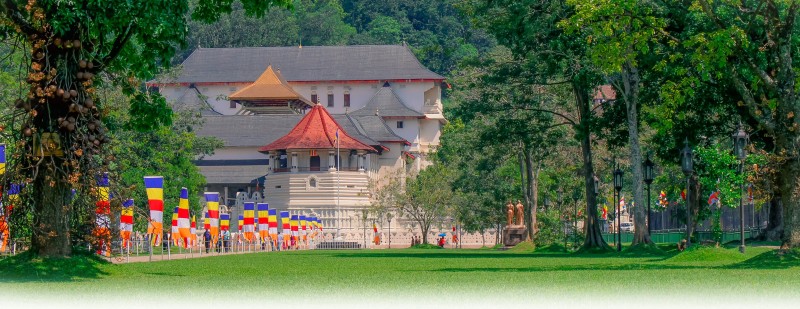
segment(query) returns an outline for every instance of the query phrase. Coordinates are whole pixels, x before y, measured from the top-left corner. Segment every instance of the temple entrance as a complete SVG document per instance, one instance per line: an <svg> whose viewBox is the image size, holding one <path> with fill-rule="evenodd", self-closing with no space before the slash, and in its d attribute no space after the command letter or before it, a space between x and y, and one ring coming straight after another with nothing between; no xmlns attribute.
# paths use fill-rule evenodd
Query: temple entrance
<svg viewBox="0 0 800 309"><path fill-rule="evenodd" d="M310 159L310 171L320 171L320 156L311 156Z"/></svg>

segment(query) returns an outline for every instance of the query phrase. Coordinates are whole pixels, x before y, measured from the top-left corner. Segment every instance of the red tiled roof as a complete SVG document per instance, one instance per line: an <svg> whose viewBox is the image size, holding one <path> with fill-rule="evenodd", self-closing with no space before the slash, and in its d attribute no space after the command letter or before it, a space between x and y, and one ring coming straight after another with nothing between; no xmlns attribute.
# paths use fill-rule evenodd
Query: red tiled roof
<svg viewBox="0 0 800 309"><path fill-rule="evenodd" d="M266 152L278 150L293 149L332 149L337 147L336 142L336 133L338 128L340 143L339 148L343 149L362 150L370 152L375 152L374 148L359 141L347 134L341 127L332 117L325 108L318 104L312 108L289 133L269 144L260 148L259 152Z"/></svg>

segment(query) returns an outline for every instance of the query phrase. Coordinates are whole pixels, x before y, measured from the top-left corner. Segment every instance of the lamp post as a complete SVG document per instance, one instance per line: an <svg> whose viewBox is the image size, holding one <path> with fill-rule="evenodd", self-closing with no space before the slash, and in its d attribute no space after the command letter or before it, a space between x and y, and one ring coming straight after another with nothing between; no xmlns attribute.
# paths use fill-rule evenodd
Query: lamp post
<svg viewBox="0 0 800 309"><path fill-rule="evenodd" d="M687 224L686 228L687 232L687 238L686 247L688 248L691 244L691 220L690 201L689 197L690 193L690 177L693 172L693 150L689 146L688 139L685 139L685 146L681 152L681 165L682 171L687 179L686 200Z"/></svg>
<svg viewBox="0 0 800 309"><path fill-rule="evenodd" d="M387 216L388 226L388 244L390 250L391 248L391 223L393 216L391 212L390 212L385 216Z"/></svg>
<svg viewBox="0 0 800 309"><path fill-rule="evenodd" d="M651 201L650 189L654 178L653 168L654 170L654 162L650 158L649 153L643 165L644 181L647 185L647 221L648 237L651 233Z"/></svg>
<svg viewBox="0 0 800 309"><path fill-rule="evenodd" d="M623 185L623 173L621 169L617 166L613 174L614 186L615 191L616 195L615 198L619 199L620 193L622 189ZM616 215L617 223L618 245L617 248L618 252L621 251L621 232L620 228L621 222L621 210L618 202L615 201L617 211Z"/></svg>
<svg viewBox="0 0 800 309"><path fill-rule="evenodd" d="M732 140L734 144L734 153L739 161L740 162L738 171L740 175L743 174L744 162L747 156L747 151L746 149L748 136L740 123L737 132L732 134ZM744 212L742 200L743 196L740 196L739 206L740 214L740 239L741 243L739 249L741 253L745 252L744 222ZM740 192L744 193L744 181L740 185Z"/></svg>

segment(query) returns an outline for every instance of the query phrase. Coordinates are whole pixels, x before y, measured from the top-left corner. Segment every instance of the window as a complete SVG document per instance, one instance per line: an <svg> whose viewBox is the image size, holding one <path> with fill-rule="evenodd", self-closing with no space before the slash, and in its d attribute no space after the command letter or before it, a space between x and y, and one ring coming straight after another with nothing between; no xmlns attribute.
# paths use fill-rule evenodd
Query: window
<svg viewBox="0 0 800 309"><path fill-rule="evenodd" d="M332 93L328 93L327 100L327 106L330 107L334 107L334 95Z"/></svg>
<svg viewBox="0 0 800 309"><path fill-rule="evenodd" d="M396 127L399 129L404 127L403 121L397 121Z"/></svg>
<svg viewBox="0 0 800 309"><path fill-rule="evenodd" d="M345 91L344 96L344 107L350 107L350 95L349 91Z"/></svg>
<svg viewBox="0 0 800 309"><path fill-rule="evenodd" d="M318 102L318 98L316 92L312 92L311 97L311 99L312 103L317 104Z"/></svg>
<svg viewBox="0 0 800 309"><path fill-rule="evenodd" d="M235 101L232 100L228 103L230 103L230 108L235 108L237 107L237 103L236 105Z"/></svg>

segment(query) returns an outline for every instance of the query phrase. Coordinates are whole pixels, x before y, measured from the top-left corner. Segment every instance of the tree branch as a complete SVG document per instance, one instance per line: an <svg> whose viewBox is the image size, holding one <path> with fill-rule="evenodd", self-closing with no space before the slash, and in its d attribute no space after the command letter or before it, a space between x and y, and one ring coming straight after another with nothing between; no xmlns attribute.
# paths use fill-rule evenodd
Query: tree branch
<svg viewBox="0 0 800 309"><path fill-rule="evenodd" d="M40 34L25 18L22 14L17 5L13 0L5 0L0 3L0 7L3 13L22 30L22 32L28 35L35 34Z"/></svg>
<svg viewBox="0 0 800 309"><path fill-rule="evenodd" d="M761 124L770 135L775 136L775 125L770 118L766 117L762 111L760 116L758 113L758 105L754 98L736 70L732 66L728 66L729 74L736 90L740 93L751 116Z"/></svg>
<svg viewBox="0 0 800 309"><path fill-rule="evenodd" d="M100 64L101 68L97 70L100 71L116 58L130 39L134 31L133 30L134 24L132 23L127 26L127 27L124 33L117 37L114 42L111 49L107 55L102 59Z"/></svg>

